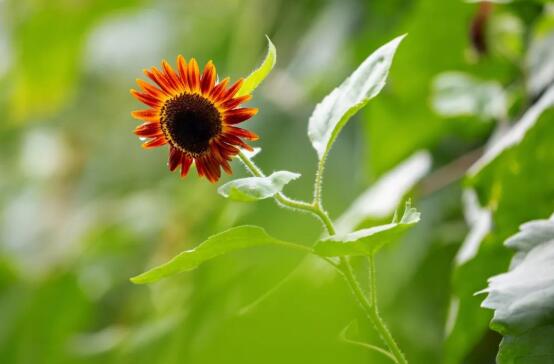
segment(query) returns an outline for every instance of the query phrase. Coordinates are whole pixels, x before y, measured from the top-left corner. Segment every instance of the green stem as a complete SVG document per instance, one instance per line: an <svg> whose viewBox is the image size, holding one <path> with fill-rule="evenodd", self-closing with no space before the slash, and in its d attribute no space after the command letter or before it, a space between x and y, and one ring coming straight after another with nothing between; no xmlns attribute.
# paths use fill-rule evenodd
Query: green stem
<svg viewBox="0 0 554 364"><path fill-rule="evenodd" d="M322 192L323 176L325 163L326 159L326 155L325 155L319 160L318 164L315 177L314 188L314 197L313 204L322 207Z"/></svg>
<svg viewBox="0 0 554 364"><path fill-rule="evenodd" d="M384 321L380 315L377 302L377 298L376 279L374 257L374 255L368 256L369 274L369 284L370 288L369 293L369 302L372 309L370 310L371 320L384 341L392 353L399 364L407 364L407 360L394 339L391 333L386 326Z"/></svg>
<svg viewBox="0 0 554 364"><path fill-rule="evenodd" d="M330 235L334 235L335 233L332 222L326 212L318 205L314 203L311 204L306 202L293 199L280 192L273 197L279 205L295 210L299 210L311 213L320 219L323 224ZM238 155L239 158L252 175L258 177L265 177L265 175L259 167L241 152Z"/></svg>
<svg viewBox="0 0 554 364"><path fill-rule="evenodd" d="M339 264L327 258L325 260L336 268L342 274L357 300L389 349L397 364L408 364L394 339L379 315L377 308L377 301L375 289L375 279L373 259L374 258L370 257L370 301L365 295L359 283L354 274L352 266L349 260L341 256ZM310 213L319 219L323 224L328 234L332 236L336 234L334 226L327 212L322 208L321 201L321 188L323 172L323 162L320 162L316 176L314 199L313 203L309 203L292 199L281 193L276 194L274 198L280 205L295 210L302 210ZM238 156L245 166L253 176L260 177L265 177L263 171L259 168L247 157L240 151Z"/></svg>

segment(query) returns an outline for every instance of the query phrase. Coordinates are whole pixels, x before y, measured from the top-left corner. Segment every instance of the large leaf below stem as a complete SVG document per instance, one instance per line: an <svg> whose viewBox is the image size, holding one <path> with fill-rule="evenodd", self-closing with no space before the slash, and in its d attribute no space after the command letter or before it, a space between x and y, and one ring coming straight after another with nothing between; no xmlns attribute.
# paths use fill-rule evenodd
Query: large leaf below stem
<svg viewBox="0 0 554 364"><path fill-rule="evenodd" d="M190 250L184 251L167 262L151 269L146 272L132 278L131 281L136 284L140 284L151 283L170 276L183 272L193 270L206 261L221 255L235 251L252 247L271 244L290 246L293 243L288 243L277 239L268 235L262 227L252 226L238 226L212 236L195 248Z"/></svg>
<svg viewBox="0 0 554 364"><path fill-rule="evenodd" d="M404 34L394 39L377 50L366 59L339 87L335 89L318 104L309 120L308 133L311 142L317 153L320 160L324 159L336 138L348 120L372 98L376 96L383 88L396 50L400 42L404 38Z"/></svg>
<svg viewBox="0 0 554 364"><path fill-rule="evenodd" d="M258 87L261 82L267 77L272 70L276 62L277 55L276 54L276 49L271 40L267 36L268 46L268 50L265 58L261 65L248 76L245 80L242 86L238 92L236 96L241 96L249 94Z"/></svg>
<svg viewBox="0 0 554 364"><path fill-rule="evenodd" d="M401 233L420 221L420 213L407 202L403 217L397 222L395 218L392 223L361 230L346 234L339 234L328 237L317 242L314 247L314 253L318 255L326 257L337 256L367 256L373 254L386 243L396 238Z"/></svg>
<svg viewBox="0 0 554 364"><path fill-rule="evenodd" d="M300 174L287 171L277 171L266 177L252 177L233 180L223 185L218 188L218 193L224 197L237 201L250 202L269 198L282 191L286 184L300 177Z"/></svg>

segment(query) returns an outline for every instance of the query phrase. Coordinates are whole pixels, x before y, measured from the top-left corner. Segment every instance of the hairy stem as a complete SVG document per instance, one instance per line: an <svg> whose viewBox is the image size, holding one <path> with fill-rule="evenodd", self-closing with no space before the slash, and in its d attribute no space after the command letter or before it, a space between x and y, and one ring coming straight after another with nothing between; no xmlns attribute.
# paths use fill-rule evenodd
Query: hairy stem
<svg viewBox="0 0 554 364"><path fill-rule="evenodd" d="M396 363L401 364L407 364L407 361L378 313L377 304L375 277L375 269L373 261L373 257L369 256L369 277L370 287L369 300L365 295L358 281L355 276L351 263L347 258L341 257L338 265L327 257L326 261L332 265L342 274L357 300L363 309L389 350ZM309 203L302 201L292 199L282 193L275 194L274 198L279 204L290 209L308 212L319 219L323 224L328 234L332 236L336 234L336 230L328 214L323 208L321 202L321 190L323 170L323 163L319 163L316 175L314 198L314 203ZM258 177L265 177L263 171L253 162L241 151L238 155L239 158L252 175Z"/></svg>
<svg viewBox="0 0 554 364"><path fill-rule="evenodd" d="M318 205L314 203L310 203L293 199L285 195L281 191L274 196L274 198L279 205L295 210L299 210L311 213L317 217L323 224L330 235L334 235L335 233L332 222L326 212ZM265 175L259 167L241 152L237 155L247 169L253 176L260 177L265 177Z"/></svg>
<svg viewBox="0 0 554 364"><path fill-rule="evenodd" d="M381 336L382 339L386 344L399 364L407 364L407 360L394 339L391 333L388 329L379 313L377 301L376 280L374 257L375 256L371 255L368 257L369 271L369 284L370 288L369 293L369 300L371 308L370 314L372 322Z"/></svg>
<svg viewBox="0 0 554 364"><path fill-rule="evenodd" d="M313 204L318 206L321 207L322 205L322 194L323 176L325 163L326 159L326 155L324 155L319 161L317 167L315 178L314 187L314 195Z"/></svg>

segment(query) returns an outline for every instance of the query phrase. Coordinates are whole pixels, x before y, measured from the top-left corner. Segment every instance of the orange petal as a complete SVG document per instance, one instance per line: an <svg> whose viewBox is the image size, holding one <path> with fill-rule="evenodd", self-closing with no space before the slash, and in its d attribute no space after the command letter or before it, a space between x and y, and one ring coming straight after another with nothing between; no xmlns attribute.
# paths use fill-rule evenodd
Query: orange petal
<svg viewBox="0 0 554 364"><path fill-rule="evenodd" d="M249 119L253 116L258 112L258 108L237 108L239 109L234 109L226 111L224 115L224 121L228 124L237 124Z"/></svg>
<svg viewBox="0 0 554 364"><path fill-rule="evenodd" d="M195 164L197 172L198 175L202 177L203 176L205 176L205 168L203 162L200 158L195 158Z"/></svg>
<svg viewBox="0 0 554 364"><path fill-rule="evenodd" d="M201 92L205 95L209 95L214 86L215 79L216 77L216 70L214 65L212 61L211 60L205 65L203 73L201 77Z"/></svg>
<svg viewBox="0 0 554 364"><path fill-rule="evenodd" d="M209 146L211 147L211 151L213 155L217 160L225 172L226 174L231 175L232 171L229 163L228 160L231 160L231 157L226 154L221 148L219 143L215 142L214 142Z"/></svg>
<svg viewBox="0 0 554 364"><path fill-rule="evenodd" d="M184 177L187 175L190 169L190 167L193 161L188 155L184 154L183 155L181 161L181 176Z"/></svg>
<svg viewBox="0 0 554 364"><path fill-rule="evenodd" d="M215 141L210 144L210 149L212 154L218 161L222 161L231 160L231 158L228 154L221 146L217 141Z"/></svg>
<svg viewBox="0 0 554 364"><path fill-rule="evenodd" d="M221 154L226 156L226 160L233 156L237 155L239 153L239 149L235 147L232 145L226 144L222 142L218 142L217 144L220 150Z"/></svg>
<svg viewBox="0 0 554 364"><path fill-rule="evenodd" d="M232 109L236 108L238 106L242 103L246 102L252 98L252 95L246 95L235 98L229 99L221 104L221 107L229 110Z"/></svg>
<svg viewBox="0 0 554 364"><path fill-rule="evenodd" d="M210 94L210 97L213 99L211 100L217 101L223 93L224 92L228 82L229 82L229 78L227 77L215 86L212 90Z"/></svg>
<svg viewBox="0 0 554 364"><path fill-rule="evenodd" d="M234 135L250 140L254 141L259 139L258 135L248 130L242 128L230 126L225 126L225 130Z"/></svg>
<svg viewBox="0 0 554 364"><path fill-rule="evenodd" d="M170 147L169 153L168 166L170 170L170 171L174 171L181 163L182 156L183 156L182 152L178 149L173 147Z"/></svg>
<svg viewBox="0 0 554 364"><path fill-rule="evenodd" d="M179 55L177 59L177 65L180 78L182 86L187 90L189 90L188 80L187 69L187 64L185 58L181 55Z"/></svg>
<svg viewBox="0 0 554 364"><path fill-rule="evenodd" d="M133 111L131 114L133 117L139 120L152 121L152 122L159 121L159 111L154 109L149 109L147 110L143 110Z"/></svg>
<svg viewBox="0 0 554 364"><path fill-rule="evenodd" d="M152 80L163 90L166 95L171 95L172 93L172 88L171 86L156 67L152 67L151 70L144 70L145 75L149 77Z"/></svg>
<svg viewBox="0 0 554 364"><path fill-rule="evenodd" d="M213 139L210 143L210 150L213 155L219 160L224 159L224 158L219 148L218 143L214 140Z"/></svg>
<svg viewBox="0 0 554 364"><path fill-rule="evenodd" d="M142 93L137 91L131 88L130 92L136 99L147 105L151 107L158 108L162 105L162 101L154 97L149 94Z"/></svg>
<svg viewBox="0 0 554 364"><path fill-rule="evenodd" d="M221 173L218 161L212 157L212 158L206 156L204 160L204 165L206 166L206 170L207 174L206 176L210 182L214 183L218 181L221 175Z"/></svg>
<svg viewBox="0 0 554 364"><path fill-rule="evenodd" d="M226 101L234 96L242 86L244 81L242 80L244 79L239 79L223 94L219 97L222 101Z"/></svg>
<svg viewBox="0 0 554 364"><path fill-rule="evenodd" d="M163 131L162 131L159 123L155 122L151 123L144 123L135 128L134 132L137 136L144 137L157 137L162 135Z"/></svg>
<svg viewBox="0 0 554 364"><path fill-rule="evenodd" d="M157 147L161 146L166 144L167 142L164 136L162 135L142 144L142 147L146 149Z"/></svg>
<svg viewBox="0 0 554 364"><path fill-rule="evenodd" d="M188 68L188 81L190 89L192 92L199 90L200 82L199 69L197 61L193 58L189 61Z"/></svg>
<svg viewBox="0 0 554 364"><path fill-rule="evenodd" d="M139 86L147 93L157 98L161 99L164 95L164 91L163 91L156 87L140 79L135 80Z"/></svg>
<svg viewBox="0 0 554 364"><path fill-rule="evenodd" d="M221 138L225 143L236 146L239 146L247 150L252 151L253 151L253 148L244 142L238 137L232 134L225 133Z"/></svg>
<svg viewBox="0 0 554 364"><path fill-rule="evenodd" d="M226 160L221 160L220 162L221 166L226 174L228 175L232 175L232 170L228 161Z"/></svg>
<svg viewBox="0 0 554 364"><path fill-rule="evenodd" d="M175 90L179 90L180 88L180 83L177 76L169 64L166 60L162 60L162 69L163 67L165 77L168 82L173 88Z"/></svg>

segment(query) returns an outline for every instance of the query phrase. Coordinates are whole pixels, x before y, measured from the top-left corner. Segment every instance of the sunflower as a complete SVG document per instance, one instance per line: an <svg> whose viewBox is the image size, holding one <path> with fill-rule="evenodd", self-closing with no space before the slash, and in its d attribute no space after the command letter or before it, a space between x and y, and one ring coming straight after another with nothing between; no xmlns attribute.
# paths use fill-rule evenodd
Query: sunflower
<svg viewBox="0 0 554 364"><path fill-rule="evenodd" d="M161 71L155 67L144 71L145 75L156 84L153 85L140 79L136 80L143 92L131 89L131 94L150 108L132 112L132 117L145 122L134 129L134 133L142 139L148 139L141 145L145 148L153 148L169 144L168 168L173 171L180 166L182 177L186 176L194 162L199 176L207 178L213 184L221 177L221 167L229 176L232 172L229 162L239 152L239 148L253 150L244 140L258 140L258 135L235 125L247 120L257 113L257 108L238 107L243 103L251 99L251 95L236 95L243 84L242 78L230 86L228 77L218 83L215 65L210 60L205 66L201 75L197 61L193 58L188 63L180 55L177 59L177 71L173 70L167 61L161 61Z"/></svg>

